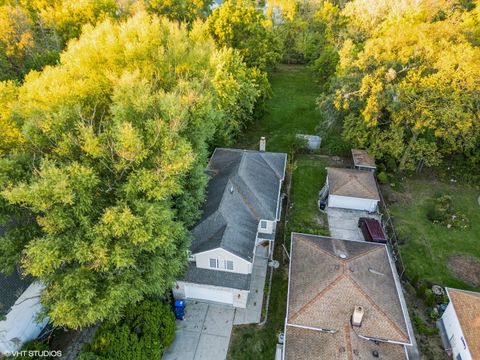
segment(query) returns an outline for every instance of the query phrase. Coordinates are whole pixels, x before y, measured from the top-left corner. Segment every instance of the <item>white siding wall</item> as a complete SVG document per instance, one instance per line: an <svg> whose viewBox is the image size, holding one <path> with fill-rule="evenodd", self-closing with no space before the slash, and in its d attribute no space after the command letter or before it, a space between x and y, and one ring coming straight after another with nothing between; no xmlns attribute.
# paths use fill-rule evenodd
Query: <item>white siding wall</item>
<svg viewBox="0 0 480 360"><path fill-rule="evenodd" d="M200 268L210 269L215 270L210 267L210 258L219 259L220 269L216 270L225 270L223 266L224 261L230 260L234 262L233 272L245 274L251 273L252 269L252 264L244 259L241 258L223 249L219 248L197 254L195 254L196 266Z"/></svg>
<svg viewBox="0 0 480 360"><path fill-rule="evenodd" d="M239 308L246 308L247 301L249 292L245 290L240 290L215 286L178 281L173 289L173 294L176 299L195 299L211 301L232 305Z"/></svg>
<svg viewBox="0 0 480 360"><path fill-rule="evenodd" d="M20 349L22 343L36 338L48 322L48 317L40 322L36 322L36 317L42 308L39 298L44 286L36 282L31 284L17 300L15 304L6 316L4 320L0 321L0 354L7 354ZM19 343L17 343L12 339L18 339Z"/></svg>
<svg viewBox="0 0 480 360"><path fill-rule="evenodd" d="M459 353L462 359L463 360L472 360L468 347L468 344L466 344L464 336L457 317L455 313L454 308L452 303L450 303L447 308L442 317L443 322L446 330L447 335L451 343L453 355L454 360Z"/></svg>
<svg viewBox="0 0 480 360"><path fill-rule="evenodd" d="M340 208L357 210L376 211L378 206L378 201L376 200L350 197L335 195L330 195L328 199L328 206L334 208Z"/></svg>

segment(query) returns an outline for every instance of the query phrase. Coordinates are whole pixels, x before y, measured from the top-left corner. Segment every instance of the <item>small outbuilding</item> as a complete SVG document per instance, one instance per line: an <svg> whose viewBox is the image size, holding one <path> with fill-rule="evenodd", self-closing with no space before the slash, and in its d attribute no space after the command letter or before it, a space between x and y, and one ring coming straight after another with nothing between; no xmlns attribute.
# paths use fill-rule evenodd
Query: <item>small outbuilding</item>
<svg viewBox="0 0 480 360"><path fill-rule="evenodd" d="M357 149L353 149L351 150L353 162L355 169L365 171L369 171L374 172L376 171L376 167L375 160L374 158L370 156L366 150Z"/></svg>
<svg viewBox="0 0 480 360"><path fill-rule="evenodd" d="M329 167L327 170L327 179L326 186L328 190L328 207L335 208L341 208L355 210L361 210L371 212L377 212L380 197L375 179L373 173L354 169L338 168L333 168Z"/></svg>

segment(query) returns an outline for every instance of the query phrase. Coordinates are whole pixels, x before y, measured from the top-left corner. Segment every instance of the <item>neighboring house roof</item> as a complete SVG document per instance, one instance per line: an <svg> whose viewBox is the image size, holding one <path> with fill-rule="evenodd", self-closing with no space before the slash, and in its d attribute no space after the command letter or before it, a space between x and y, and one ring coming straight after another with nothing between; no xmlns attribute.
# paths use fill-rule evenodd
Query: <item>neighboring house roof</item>
<svg viewBox="0 0 480 360"><path fill-rule="evenodd" d="M10 276L0 272L0 317L7 314L12 306L14 305L17 300L28 287L32 283L32 279L29 277L23 279L16 269Z"/></svg>
<svg viewBox="0 0 480 360"><path fill-rule="evenodd" d="M0 272L0 318L8 313L10 309L21 295L28 287L33 281L31 277L27 277L25 278L20 275L17 268L15 268L12 274L8 275ZM6 230L6 226L3 224L0 228L0 237L4 234Z"/></svg>
<svg viewBox="0 0 480 360"><path fill-rule="evenodd" d="M376 168L375 159L369 155L367 151L366 150L356 149L352 149L351 151L354 164L354 166L359 166L363 167Z"/></svg>
<svg viewBox="0 0 480 360"><path fill-rule="evenodd" d="M480 359L480 293L461 290L451 288L447 288L447 292L451 303L452 303L470 352L473 359Z"/></svg>
<svg viewBox="0 0 480 360"><path fill-rule="evenodd" d="M219 149L215 150L206 171L211 175L207 188L207 198L203 208L203 216L191 232L193 238L190 250L194 254L217 248L222 248L246 260L251 262L259 219L273 220L277 219L277 208L281 183L284 177L286 160L286 154L243 150L237 149Z"/></svg>
<svg viewBox="0 0 480 360"><path fill-rule="evenodd" d="M233 272L213 270L200 268L197 268L194 263L190 263L187 272L182 281L199 284L212 285L214 286L231 288L243 290L249 290L250 286L251 274L242 274Z"/></svg>
<svg viewBox="0 0 480 360"><path fill-rule="evenodd" d="M292 236L285 348L286 359L364 359L375 350L379 352L380 358L397 359L406 359L403 345L388 343L384 341L391 341L403 344L410 344L410 337L388 253L384 245L357 241L343 240L311 235L293 233ZM362 306L365 311L361 327L353 327L350 322L355 306ZM379 344L364 338L380 340Z"/></svg>
<svg viewBox="0 0 480 360"><path fill-rule="evenodd" d="M335 168L329 167L327 170L329 189L329 194L334 195L361 198L367 199L380 200L379 194L373 173L365 171L342 168Z"/></svg>

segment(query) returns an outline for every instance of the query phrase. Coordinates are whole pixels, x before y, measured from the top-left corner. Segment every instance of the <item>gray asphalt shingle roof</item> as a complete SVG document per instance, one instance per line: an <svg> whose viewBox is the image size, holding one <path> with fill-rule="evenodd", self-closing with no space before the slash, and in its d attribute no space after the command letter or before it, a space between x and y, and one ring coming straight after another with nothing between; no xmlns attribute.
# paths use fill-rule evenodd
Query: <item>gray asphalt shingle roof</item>
<svg viewBox="0 0 480 360"><path fill-rule="evenodd" d="M251 275L232 272L214 270L199 268L198 269L194 263L190 263L187 272L182 280L184 281L192 283L212 285L214 286L231 288L243 290L250 290L250 285Z"/></svg>
<svg viewBox="0 0 480 360"><path fill-rule="evenodd" d="M203 207L203 216L191 232L193 238L190 250L193 254L221 247L230 252L251 262L258 222L261 219L275 220L277 216L276 212L279 192L285 170L286 154L233 149L225 149L217 148L214 153L208 165L207 172L211 177L207 187L207 199Z"/></svg>
<svg viewBox="0 0 480 360"><path fill-rule="evenodd" d="M16 301L32 282L32 280L30 277L24 278L20 275L17 269L15 269L12 274L5 274L0 271L0 317L7 314ZM5 226L0 226L0 240L1 242L1 237L5 232Z"/></svg>
<svg viewBox="0 0 480 360"><path fill-rule="evenodd" d="M32 282L32 278L22 278L16 269L10 276L0 272L0 316L5 315L9 312L10 309L21 295L28 287Z"/></svg>

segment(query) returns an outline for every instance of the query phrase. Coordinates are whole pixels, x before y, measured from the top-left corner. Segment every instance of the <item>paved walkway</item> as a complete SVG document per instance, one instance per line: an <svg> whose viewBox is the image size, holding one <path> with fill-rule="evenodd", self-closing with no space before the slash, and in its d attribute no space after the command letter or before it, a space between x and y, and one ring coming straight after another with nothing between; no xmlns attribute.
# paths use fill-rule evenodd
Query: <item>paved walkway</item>
<svg viewBox="0 0 480 360"><path fill-rule="evenodd" d="M258 245L252 271L250 290L247 302L247 307L244 309L240 308L236 308L234 321L234 325L252 324L259 323L261 320L263 298L264 296L264 291L268 262L268 249Z"/></svg>
<svg viewBox="0 0 480 360"><path fill-rule="evenodd" d="M173 344L163 355L163 360L222 360L226 359L232 328L235 309L232 306L202 302L197 302L191 300L187 302L184 321L177 321L176 337Z"/></svg>

